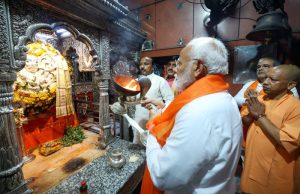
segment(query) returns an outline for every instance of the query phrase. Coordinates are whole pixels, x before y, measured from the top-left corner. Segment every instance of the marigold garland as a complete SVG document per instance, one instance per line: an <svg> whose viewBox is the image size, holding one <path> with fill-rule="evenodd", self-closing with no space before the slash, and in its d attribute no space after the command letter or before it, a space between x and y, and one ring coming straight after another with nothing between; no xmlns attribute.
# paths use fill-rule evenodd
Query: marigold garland
<svg viewBox="0 0 300 194"><path fill-rule="evenodd" d="M14 84L14 102L21 104L24 109L25 115L30 114L35 114L43 111L47 109L55 103L56 91L57 86L56 83L56 69L58 63L66 62L66 60L52 45L48 43L44 43L40 41L36 41L27 45L28 50L27 53L26 65L21 71L17 73L17 79Z"/></svg>

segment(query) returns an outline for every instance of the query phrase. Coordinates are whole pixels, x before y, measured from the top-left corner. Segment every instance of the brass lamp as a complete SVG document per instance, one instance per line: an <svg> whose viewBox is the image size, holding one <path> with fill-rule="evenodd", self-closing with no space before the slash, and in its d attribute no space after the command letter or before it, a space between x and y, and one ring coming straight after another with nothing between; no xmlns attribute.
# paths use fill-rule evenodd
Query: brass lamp
<svg viewBox="0 0 300 194"><path fill-rule="evenodd" d="M141 88L138 81L129 76L125 75L118 75L113 78L113 83L116 89L121 95L126 96L133 96L139 94L141 90Z"/></svg>

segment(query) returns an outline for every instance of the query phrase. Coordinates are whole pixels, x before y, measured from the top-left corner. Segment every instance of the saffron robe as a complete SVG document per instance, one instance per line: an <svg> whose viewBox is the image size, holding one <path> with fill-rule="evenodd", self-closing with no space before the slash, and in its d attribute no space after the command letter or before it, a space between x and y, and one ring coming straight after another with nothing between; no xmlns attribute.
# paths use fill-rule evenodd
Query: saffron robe
<svg viewBox="0 0 300 194"><path fill-rule="evenodd" d="M278 144L270 137L254 122L250 125L248 132L246 141L245 164L241 180L241 189L244 193L259 194L292 194L294 184L293 183L295 168L295 162L300 144L300 101L291 94L290 93L277 100L271 100L259 98L266 105L266 116L276 127L280 129L280 138L282 146ZM248 109L246 109L240 114L247 115L248 113Z"/></svg>

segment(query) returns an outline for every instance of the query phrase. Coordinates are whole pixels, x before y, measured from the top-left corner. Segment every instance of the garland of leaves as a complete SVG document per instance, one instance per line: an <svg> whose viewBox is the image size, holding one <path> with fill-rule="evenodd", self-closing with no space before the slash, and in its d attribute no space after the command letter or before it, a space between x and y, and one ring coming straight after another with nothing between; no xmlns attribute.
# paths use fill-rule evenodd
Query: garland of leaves
<svg viewBox="0 0 300 194"><path fill-rule="evenodd" d="M63 146L67 147L72 145L75 144L80 143L86 138L80 126L76 127L72 127L70 126L66 128L64 137L63 137L61 141L62 141Z"/></svg>

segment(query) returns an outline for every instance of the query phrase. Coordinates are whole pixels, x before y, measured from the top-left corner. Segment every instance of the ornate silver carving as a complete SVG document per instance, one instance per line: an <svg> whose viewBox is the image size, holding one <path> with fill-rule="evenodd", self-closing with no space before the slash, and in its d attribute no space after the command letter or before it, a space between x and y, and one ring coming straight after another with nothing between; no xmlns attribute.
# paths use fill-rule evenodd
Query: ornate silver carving
<svg viewBox="0 0 300 194"><path fill-rule="evenodd" d="M24 36L19 37L19 40L17 45L15 46L14 51L15 56L14 54L16 60L14 65L12 67L13 69L18 70L22 69L24 67L26 58L26 50L27 52L26 44L30 41L35 41L35 34L38 30L43 29L51 30L55 33L55 29L63 28L70 32L75 38L75 39L80 41L87 45L88 46L90 55L93 57L93 62L94 66L99 63L98 62L98 56L96 51L93 47L93 45L89 38L85 35L80 33L77 29L70 25L70 24L62 22L58 22L60 23L54 23L50 25L45 23L33 24L28 27Z"/></svg>
<svg viewBox="0 0 300 194"><path fill-rule="evenodd" d="M99 89L100 93L99 102L99 123L100 127L101 127L105 126L110 125L109 108L108 103L109 105L108 90L108 80L102 79L98 84Z"/></svg>
<svg viewBox="0 0 300 194"><path fill-rule="evenodd" d="M28 193L31 191L27 189L22 173L21 168L23 164L20 154L20 150L19 146L16 132L15 127L15 122L13 112L12 103L13 91L12 86L12 82L8 82L0 81L0 135L1 139L0 144L0 186L0 193Z"/></svg>
<svg viewBox="0 0 300 194"><path fill-rule="evenodd" d="M1 171L0 174L0 178L8 177L16 173L18 172L16 171L19 171L23 164L24 163L19 163L19 164L5 171Z"/></svg>
<svg viewBox="0 0 300 194"><path fill-rule="evenodd" d="M1 0L0 5L0 101L0 174L5 177L0 178L0 193L28 193L31 191L27 189L20 167L22 163L17 142L17 138L13 114L11 105L12 95L12 83L16 78L15 72L23 68L26 57L26 44L30 41L34 41L34 34L38 29L43 28L54 31L56 27L63 26L75 36L78 40L82 41L90 47L89 51L94 57L95 64L100 72L98 89L101 90L98 98L100 102L100 115L103 115L100 120L101 126L106 129L110 129L108 103L108 85L110 77L110 37L110 31L118 36L123 33L123 27L104 21L108 18L114 19L122 14L118 9L122 10L126 14L126 10L120 7L118 1L109 0L107 5L100 6L106 1L92 0L97 7L84 7L84 11L91 12L83 15L80 11L72 15L71 11L75 8L71 6L63 7L63 3L74 3L70 1L53 0L57 3L55 8L47 7L46 4L49 5L49 1L35 0L26 0L29 2L40 2L40 7L29 4L25 1L21 0ZM76 29L65 23L58 23L58 18L53 17L41 7L47 8L52 11L62 10L57 16L73 25ZM91 27L96 26L102 30L106 28L109 32L102 32L98 29ZM101 6L109 9L103 9L105 13L98 13ZM141 38L134 33L126 31L126 34L130 33L139 39ZM77 5L85 3L84 1L78 1ZM89 39L84 35L88 35ZM136 45L135 43L129 46ZM84 23L78 22L83 21Z"/></svg>
<svg viewBox="0 0 300 194"><path fill-rule="evenodd" d="M110 43L110 38L108 34L104 32L101 35L101 47L100 45L101 51L101 55L102 53L101 60L101 69L102 79L110 79L110 50L111 52Z"/></svg>
<svg viewBox="0 0 300 194"><path fill-rule="evenodd" d="M108 84L108 80L106 79L101 79L99 83L98 84L100 94L99 101L99 124L101 131L100 129L99 140L99 146L102 150L103 149L113 140L113 137L111 133L111 129L109 111L109 107Z"/></svg>
<svg viewBox="0 0 300 194"><path fill-rule="evenodd" d="M26 44L30 41L34 41L35 39L34 34L41 28L52 30L56 27L63 25L68 30L78 39L88 45L89 51L93 57L95 64L99 64L98 56L96 51L93 47L93 43L84 35L70 25L63 23L45 24L47 23L35 24L30 25L38 20L42 20L46 17L35 17L34 15L42 16L42 12L36 11L37 9L33 9L24 13L26 9L31 9L29 5L22 6L17 3L24 5L23 1L15 0L17 1L10 1L12 12L12 26L13 32L6 30L6 31L0 28L0 35L4 34L1 43L5 46L0 46L1 50L0 51L9 54L8 50L13 55L7 55L11 58L0 58L0 84L1 82L0 91L0 136L3 140L0 144L0 186L0 193L30 193L23 178L22 172L20 168L23 164L20 156L16 132L12 110L11 102L12 98L12 82L6 82L10 80L12 81L16 79L15 73L7 73L10 71L15 72L20 70L24 67L26 58L26 50L27 52ZM11 19L1 20L0 22L9 21L6 23L1 24L1 27L7 27ZM13 41L8 41L10 37L14 37L15 46L13 49L12 43ZM0 9L1 16L3 16L4 10ZM1 6L8 1L1 1ZM8 9L8 3L3 8ZM20 16L23 14L27 16L24 17ZM5 44L3 43L10 42L10 44ZM1 53L2 57L6 55ZM99 41L99 37L95 39ZM3 73L1 73L1 69L3 69ZM6 48L7 50L1 49Z"/></svg>
<svg viewBox="0 0 300 194"><path fill-rule="evenodd" d="M127 16L128 12L129 12L128 8L122 5L122 4L115 0L101 0L101 4L102 3L107 6L115 10L119 13L123 15L123 16Z"/></svg>
<svg viewBox="0 0 300 194"><path fill-rule="evenodd" d="M75 86L75 89L74 90L76 91L75 95L85 93L93 92L94 88L94 86L92 84L88 85L84 84L86 85L81 85Z"/></svg>
<svg viewBox="0 0 300 194"><path fill-rule="evenodd" d="M16 77L16 73L12 69L14 61L13 57L12 40L12 36L9 10L8 5L9 0L2 0L0 3L0 140L0 193L11 193L15 194L20 193L30 193L31 191L26 186L21 169L23 163L21 159L17 136L15 128L15 122L13 113L12 102L13 93L12 84Z"/></svg>
<svg viewBox="0 0 300 194"><path fill-rule="evenodd" d="M9 64L11 55L10 50L10 42L9 38L10 31L9 26L10 28L9 21L9 16L7 6L7 2L3 0L1 1L0 2L0 72L2 71L9 70Z"/></svg>
<svg viewBox="0 0 300 194"><path fill-rule="evenodd" d="M0 114L3 114L12 113L13 109L12 105L12 101L13 93L12 88L5 84L1 84L0 87ZM1 128L2 124L0 121L0 126Z"/></svg>

